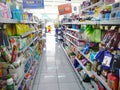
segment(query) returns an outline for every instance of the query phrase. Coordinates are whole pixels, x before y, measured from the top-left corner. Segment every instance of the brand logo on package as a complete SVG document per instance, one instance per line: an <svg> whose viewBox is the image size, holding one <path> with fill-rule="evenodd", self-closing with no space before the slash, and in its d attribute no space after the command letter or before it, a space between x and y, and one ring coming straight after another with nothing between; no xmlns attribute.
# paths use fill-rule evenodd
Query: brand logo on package
<svg viewBox="0 0 120 90"><path fill-rule="evenodd" d="M23 8L28 8L33 9L40 8L44 8L44 0L23 0Z"/></svg>
<svg viewBox="0 0 120 90"><path fill-rule="evenodd" d="M64 5L59 5L58 7L59 15L67 14L72 13L72 8L71 4L62 4Z"/></svg>

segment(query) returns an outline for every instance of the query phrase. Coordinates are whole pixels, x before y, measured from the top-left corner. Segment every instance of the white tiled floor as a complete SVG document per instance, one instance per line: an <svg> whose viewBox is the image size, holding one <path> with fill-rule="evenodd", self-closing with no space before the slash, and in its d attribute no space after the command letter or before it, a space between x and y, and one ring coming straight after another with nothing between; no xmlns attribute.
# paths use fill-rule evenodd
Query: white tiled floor
<svg viewBox="0 0 120 90"><path fill-rule="evenodd" d="M55 37L51 35L47 35L46 38L46 47L44 51L43 50L43 54L41 60L40 66L38 71L36 77L33 87L33 89L31 90L83 90L79 84L78 85L79 81L78 79L77 79L75 74L70 64L69 63L67 58L65 54L60 45L60 43L55 41Z"/></svg>

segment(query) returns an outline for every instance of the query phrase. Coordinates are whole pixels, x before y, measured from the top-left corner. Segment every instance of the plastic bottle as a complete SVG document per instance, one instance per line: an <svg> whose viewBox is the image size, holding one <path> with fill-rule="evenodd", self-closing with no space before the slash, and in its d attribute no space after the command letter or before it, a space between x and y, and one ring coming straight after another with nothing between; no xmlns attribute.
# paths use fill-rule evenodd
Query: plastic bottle
<svg viewBox="0 0 120 90"><path fill-rule="evenodd" d="M14 83L12 77L9 75L8 74L7 81L7 90L14 90Z"/></svg>

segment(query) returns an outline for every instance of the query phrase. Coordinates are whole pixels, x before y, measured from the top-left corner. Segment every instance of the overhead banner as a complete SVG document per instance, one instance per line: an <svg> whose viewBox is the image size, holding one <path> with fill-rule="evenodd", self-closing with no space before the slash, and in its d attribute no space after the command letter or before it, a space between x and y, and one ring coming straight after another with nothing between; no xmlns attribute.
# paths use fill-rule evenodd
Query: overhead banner
<svg viewBox="0 0 120 90"><path fill-rule="evenodd" d="M23 8L35 9L40 8L44 8L44 0L23 0Z"/></svg>
<svg viewBox="0 0 120 90"><path fill-rule="evenodd" d="M67 14L72 13L72 8L71 4L62 4L64 5L59 5L58 7L59 15Z"/></svg>

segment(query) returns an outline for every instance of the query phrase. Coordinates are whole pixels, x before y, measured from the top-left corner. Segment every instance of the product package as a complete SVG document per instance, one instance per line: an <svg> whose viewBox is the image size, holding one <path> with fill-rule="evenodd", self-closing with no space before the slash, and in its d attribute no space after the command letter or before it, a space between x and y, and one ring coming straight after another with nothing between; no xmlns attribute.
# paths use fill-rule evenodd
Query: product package
<svg viewBox="0 0 120 90"><path fill-rule="evenodd" d="M106 90L102 84L98 81L98 90Z"/></svg>
<svg viewBox="0 0 120 90"><path fill-rule="evenodd" d="M120 33L116 32L114 34L109 41L106 46L108 48L106 49L113 50L115 47L116 49L120 40L119 37L120 39Z"/></svg>
<svg viewBox="0 0 120 90"><path fill-rule="evenodd" d="M0 11L0 17L3 18L9 18L10 19L11 18L11 14L9 13L9 9L8 8L5 4L1 3L0 4L0 9L1 13Z"/></svg>
<svg viewBox="0 0 120 90"><path fill-rule="evenodd" d="M102 40L101 43L102 46L106 46L106 45L112 37L113 36L115 31L113 30L111 31L107 31Z"/></svg>
<svg viewBox="0 0 120 90"><path fill-rule="evenodd" d="M109 53L111 52L106 51L105 50L103 59L102 64L102 68L106 70L110 70L111 67L112 69L113 58L113 54Z"/></svg>
<svg viewBox="0 0 120 90"><path fill-rule="evenodd" d="M22 21L22 13L20 9L13 9L12 12L12 19L15 19L20 21L21 19Z"/></svg>
<svg viewBox="0 0 120 90"><path fill-rule="evenodd" d="M111 4L115 2L115 0L104 0L104 3L107 4Z"/></svg>
<svg viewBox="0 0 120 90"><path fill-rule="evenodd" d="M108 76L108 86L113 90L118 90L118 78L114 75L111 73L109 73Z"/></svg>
<svg viewBox="0 0 120 90"><path fill-rule="evenodd" d="M4 45L4 34L2 30L0 30L0 45Z"/></svg>

